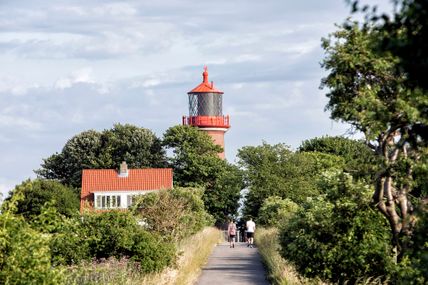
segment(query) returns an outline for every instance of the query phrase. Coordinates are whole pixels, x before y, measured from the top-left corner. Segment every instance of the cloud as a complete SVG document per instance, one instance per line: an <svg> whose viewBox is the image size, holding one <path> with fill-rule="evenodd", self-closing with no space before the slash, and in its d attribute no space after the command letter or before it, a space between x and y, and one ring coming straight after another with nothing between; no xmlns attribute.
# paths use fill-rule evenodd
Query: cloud
<svg viewBox="0 0 428 285"><path fill-rule="evenodd" d="M71 137L87 129L110 129L114 123L129 123L151 129L160 136L168 127L182 123L180 118L188 113L187 92L201 82L202 67L208 63L210 78L223 92L223 109L225 114L230 114L232 127L226 134L226 154L231 161L241 146L260 144L263 139L271 143L283 142L297 147L302 140L325 134L343 134L349 126L332 122L324 109L327 99L318 88L320 80L325 75L319 64L323 57L320 38L335 30L334 23L341 23L350 13L342 0L320 1L316 0L298 1L285 0L247 1L214 1L170 0L166 1L68 0L48 1L44 0L22 1L3 0L0 12L0 59L2 66L0 74L0 156L9 166L0 166L3 179L0 184L3 189L28 177L34 177L33 170L38 168L43 159L60 150Z"/></svg>
<svg viewBox="0 0 428 285"><path fill-rule="evenodd" d="M90 68L84 68L75 71L71 73L71 75L67 77L58 79L55 83L53 87L60 89L64 89L72 87L74 84L79 83L95 83L95 82L91 77L92 69Z"/></svg>

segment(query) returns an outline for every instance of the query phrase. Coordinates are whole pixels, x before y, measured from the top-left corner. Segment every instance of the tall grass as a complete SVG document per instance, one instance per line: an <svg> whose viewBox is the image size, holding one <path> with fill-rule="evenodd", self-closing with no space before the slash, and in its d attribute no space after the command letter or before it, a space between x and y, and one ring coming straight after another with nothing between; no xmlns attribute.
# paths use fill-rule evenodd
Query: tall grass
<svg viewBox="0 0 428 285"><path fill-rule="evenodd" d="M274 228L265 229L260 227L255 234L255 239L258 249L266 268L268 280L275 285L289 285L312 284L324 284L321 282L313 280L311 281L301 277L289 263L280 256L279 252L280 246L278 240L278 230Z"/></svg>
<svg viewBox="0 0 428 285"><path fill-rule="evenodd" d="M182 241L177 245L179 256L175 266L164 270L162 272L149 274L142 274L138 269L138 265L133 264L126 259L117 260L113 258L99 262L85 262L77 266L67 267L66 284L79 285L114 285L118 284L131 285L183 285L192 284L198 276L202 267L207 260L213 248L222 238L221 231L214 228L205 228L204 230Z"/></svg>
<svg viewBox="0 0 428 285"><path fill-rule="evenodd" d="M195 282L201 271L202 266L207 262L208 258L212 251L214 246L223 240L223 236L221 231L215 228L206 228L201 232L184 241L179 247L181 251L181 255L178 264L178 274L174 283L169 284L184 285L192 284Z"/></svg>

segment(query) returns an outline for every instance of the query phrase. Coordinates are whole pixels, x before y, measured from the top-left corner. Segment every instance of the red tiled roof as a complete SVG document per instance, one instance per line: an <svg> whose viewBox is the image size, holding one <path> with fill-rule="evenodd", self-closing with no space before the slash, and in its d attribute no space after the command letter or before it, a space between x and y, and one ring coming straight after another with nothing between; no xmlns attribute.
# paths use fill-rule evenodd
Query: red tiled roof
<svg viewBox="0 0 428 285"><path fill-rule="evenodd" d="M82 173L81 205L81 208L85 202L90 202L92 193L100 191L121 191L144 190L148 190L171 189L173 186L173 173L171 168L150 168L146 169L128 169L128 176L124 177L120 177L117 170L111 169L84 169Z"/></svg>
<svg viewBox="0 0 428 285"><path fill-rule="evenodd" d="M208 76L208 72L207 67L204 68L203 77L203 82L196 87L187 93L217 93L222 94L225 93L215 88L213 82L209 83Z"/></svg>

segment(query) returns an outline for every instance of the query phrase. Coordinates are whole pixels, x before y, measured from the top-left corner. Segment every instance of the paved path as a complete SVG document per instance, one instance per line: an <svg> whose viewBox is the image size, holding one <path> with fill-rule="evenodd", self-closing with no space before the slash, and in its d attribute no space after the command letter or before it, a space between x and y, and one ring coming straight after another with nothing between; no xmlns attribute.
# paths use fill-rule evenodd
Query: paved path
<svg viewBox="0 0 428 285"><path fill-rule="evenodd" d="M267 285L270 283L265 280L265 271L261 262L261 258L256 248L248 248L245 243L239 243L235 244L235 248L229 248L229 243L223 243L216 246L208 260L208 262L202 270L202 274L196 284L199 285L212 285L210 284L221 285L223 284L228 285Z"/></svg>

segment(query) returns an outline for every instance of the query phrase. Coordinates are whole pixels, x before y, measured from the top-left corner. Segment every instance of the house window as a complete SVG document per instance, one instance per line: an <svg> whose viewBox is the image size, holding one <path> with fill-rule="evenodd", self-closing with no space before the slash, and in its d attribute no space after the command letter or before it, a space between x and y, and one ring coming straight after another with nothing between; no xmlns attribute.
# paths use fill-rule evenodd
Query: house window
<svg viewBox="0 0 428 285"><path fill-rule="evenodd" d="M120 195L97 195L96 198L96 205L95 205L97 209L105 209L120 208L121 204L121 199Z"/></svg>
<svg viewBox="0 0 428 285"><path fill-rule="evenodd" d="M133 206L131 205L135 202L135 198L139 195L132 194L134 195L127 195L127 203L128 207Z"/></svg>

